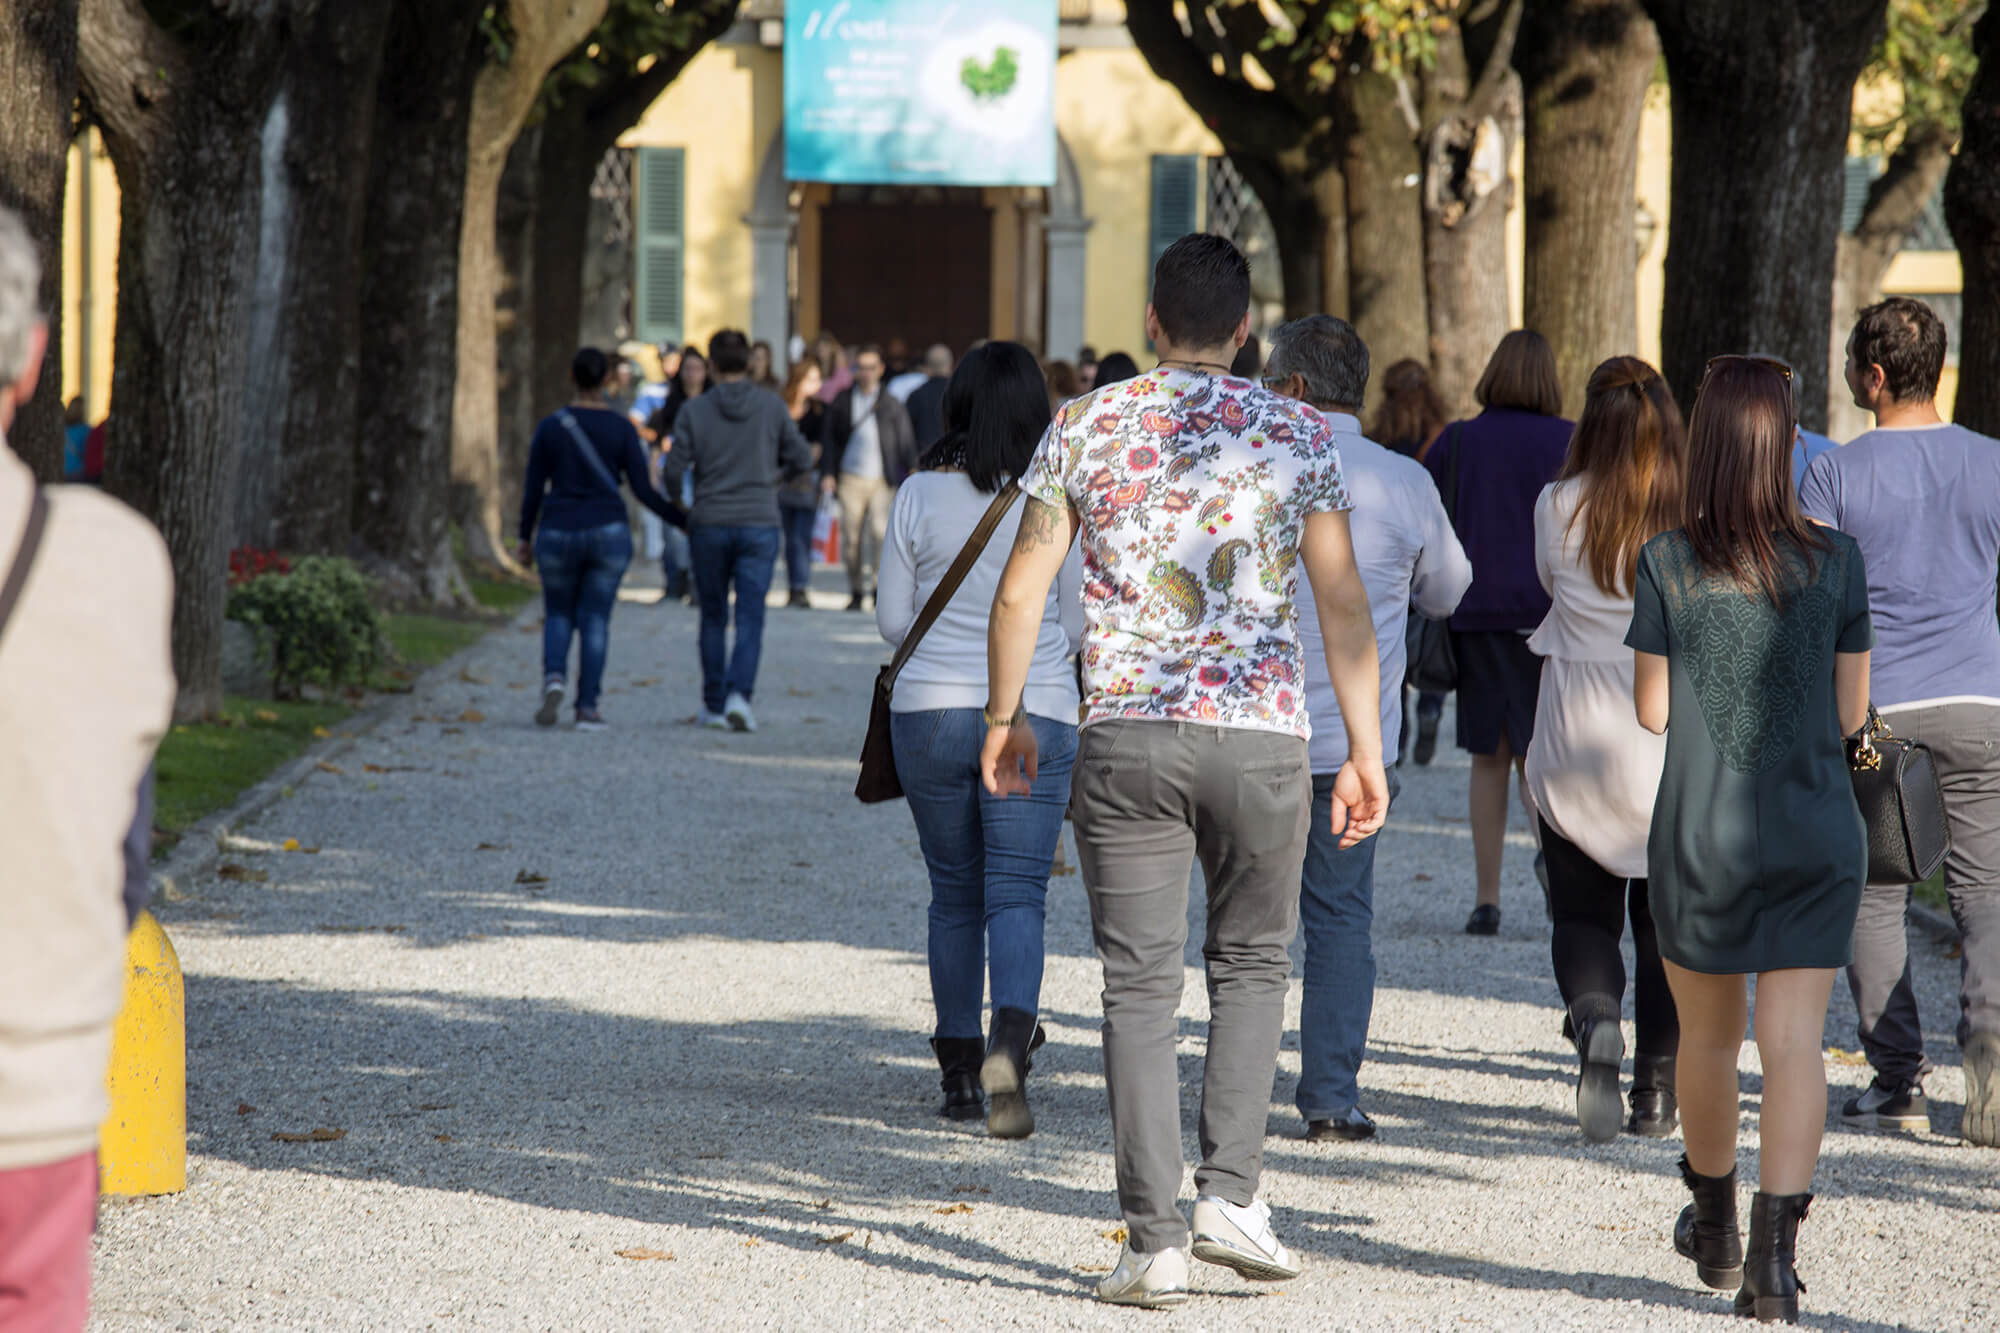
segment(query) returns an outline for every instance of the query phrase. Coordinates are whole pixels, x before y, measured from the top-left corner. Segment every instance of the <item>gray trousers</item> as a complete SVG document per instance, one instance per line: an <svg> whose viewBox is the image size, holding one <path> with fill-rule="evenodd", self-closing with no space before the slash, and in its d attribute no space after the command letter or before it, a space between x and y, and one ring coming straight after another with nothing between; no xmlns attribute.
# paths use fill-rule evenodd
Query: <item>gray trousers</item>
<svg viewBox="0 0 2000 1333"><path fill-rule="evenodd" d="M1133 1250L1149 1253L1188 1245L1189 1227L1177 1205L1183 1167L1177 1044L1191 868L1199 856L1207 884L1207 931L1203 946L1210 1010L1199 1127L1202 1162L1195 1174L1196 1189L1242 1206L1255 1198L1281 1034L1312 798L1306 742L1276 733L1162 722L1107 722L1084 730L1072 778L1072 817L1103 975L1103 1042L1120 1204Z"/></svg>
<svg viewBox="0 0 2000 1333"><path fill-rule="evenodd" d="M1954 843L1945 863L1945 884L1952 914L1962 935L1960 1018L1956 1036L1962 1047L1973 1032L2000 1032L2000 706L1956 704L1890 713L1885 719L1896 736L1920 740L1932 748L1938 766ZM1869 886L1864 892L1857 923L1849 981L1859 1016L1859 1037L1870 1062L1886 1082L1912 1082L1926 1071L1922 1028L1909 968L1906 921L1909 890L1902 886Z"/></svg>

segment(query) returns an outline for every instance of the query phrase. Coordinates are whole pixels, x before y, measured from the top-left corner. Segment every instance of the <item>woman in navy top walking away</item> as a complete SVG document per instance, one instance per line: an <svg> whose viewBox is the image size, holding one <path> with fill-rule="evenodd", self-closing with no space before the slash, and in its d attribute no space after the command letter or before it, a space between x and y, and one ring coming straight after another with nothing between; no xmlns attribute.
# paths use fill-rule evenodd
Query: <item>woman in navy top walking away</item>
<svg viewBox="0 0 2000 1333"><path fill-rule="evenodd" d="M575 713L577 730L594 731L606 727L597 707L608 649L609 620L622 577L632 558L632 540L619 480L621 475L641 504L677 528L685 528L685 514L652 486L637 430L623 415L607 407L602 390L610 367L606 355L593 347L578 351L571 370L577 394L570 405L540 422L532 440L525 481L518 555L527 564L531 550L543 585L545 606L543 695L537 725L554 726L565 694L571 636L581 642Z"/></svg>
<svg viewBox="0 0 2000 1333"><path fill-rule="evenodd" d="M1510 768L1522 766L1533 736L1541 663L1526 641L1551 609L1537 570L1534 514L1539 497L1565 463L1573 424L1561 418L1561 393L1552 350L1540 333L1518 329L1502 339L1474 391L1482 414L1447 426L1424 456L1474 570L1474 581L1449 622L1459 673L1456 725L1458 747L1471 754L1470 819L1476 871L1476 903L1464 929L1474 935L1495 935L1500 925L1500 887Z"/></svg>

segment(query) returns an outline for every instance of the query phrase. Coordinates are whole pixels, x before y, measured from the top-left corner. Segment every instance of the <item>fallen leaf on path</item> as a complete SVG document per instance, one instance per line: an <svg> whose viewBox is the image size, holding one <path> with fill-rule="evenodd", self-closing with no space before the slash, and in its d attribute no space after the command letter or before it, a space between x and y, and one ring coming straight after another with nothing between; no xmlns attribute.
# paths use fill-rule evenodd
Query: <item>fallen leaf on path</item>
<svg viewBox="0 0 2000 1333"><path fill-rule="evenodd" d="M659 678L647 678L631 681L633 688L649 688L657 685L661 683Z"/></svg>
<svg viewBox="0 0 2000 1333"><path fill-rule="evenodd" d="M933 1209L934 1213L940 1215L969 1214L975 1211L970 1203L961 1202L956 1204Z"/></svg>
<svg viewBox="0 0 2000 1333"><path fill-rule="evenodd" d="M672 1253L656 1249L639 1247L616 1250L616 1256L635 1261L671 1261L676 1258Z"/></svg>
<svg viewBox="0 0 2000 1333"><path fill-rule="evenodd" d="M275 1132L270 1136L274 1140L291 1143L338 1141L344 1138L347 1131L343 1128L318 1127L308 1131L296 1133L284 1132Z"/></svg>
<svg viewBox="0 0 2000 1333"><path fill-rule="evenodd" d="M234 863L223 863L217 867L215 874L221 879L258 883L268 882L271 876L266 872Z"/></svg>
<svg viewBox="0 0 2000 1333"><path fill-rule="evenodd" d="M479 685L486 685L491 683L491 678L474 672L468 667L464 667L459 674L459 678L464 682Z"/></svg>
<svg viewBox="0 0 2000 1333"><path fill-rule="evenodd" d="M316 927L320 932L348 934L373 933L395 934L404 932L408 927L401 924L367 925L330 924L322 923Z"/></svg>
<svg viewBox="0 0 2000 1333"><path fill-rule="evenodd" d="M458 721L470 724L483 723L486 719L484 714L476 709L469 708L460 714Z"/></svg>
<svg viewBox="0 0 2000 1333"><path fill-rule="evenodd" d="M984 1194L991 1194L990 1188L973 1184L961 1184L954 1187L954 1193L961 1194L973 1193Z"/></svg>
<svg viewBox="0 0 2000 1333"><path fill-rule="evenodd" d="M279 714L272 710L259 708L253 711L253 717L256 721L269 724L279 722Z"/></svg>
<svg viewBox="0 0 2000 1333"><path fill-rule="evenodd" d="M236 1112L239 1116L254 1113L257 1108L247 1102L243 1102L236 1108Z"/></svg>
<svg viewBox="0 0 2000 1333"><path fill-rule="evenodd" d="M795 687L788 687L787 692L788 696L798 698L808 698L813 697L813 692L808 690L801 690Z"/></svg>
<svg viewBox="0 0 2000 1333"><path fill-rule="evenodd" d="M1845 1050L1840 1048L1830 1048L1827 1052L1827 1059L1832 1062L1844 1065L1855 1066L1864 1066L1868 1063L1866 1055L1862 1052Z"/></svg>
<svg viewBox="0 0 2000 1333"><path fill-rule="evenodd" d="M511 848L511 844L498 844L490 842L481 842L476 846L475 851L494 851L507 850Z"/></svg>
<svg viewBox="0 0 2000 1333"><path fill-rule="evenodd" d="M697 1154L697 1160L713 1160L725 1158L725 1154L721 1152L706 1152Z"/></svg>
<svg viewBox="0 0 2000 1333"><path fill-rule="evenodd" d="M753 1237L742 1242L743 1248L751 1248L759 1246L762 1240Z"/></svg>
<svg viewBox="0 0 2000 1333"><path fill-rule="evenodd" d="M317 767L320 771L336 775L344 775L344 770L338 766L331 763L322 761L317 764Z"/></svg>
<svg viewBox="0 0 2000 1333"><path fill-rule="evenodd" d="M419 1111L433 1111L447 1109L453 1109L456 1104L444 1103L425 1103L418 1106Z"/></svg>
<svg viewBox="0 0 2000 1333"><path fill-rule="evenodd" d="M449 1143L453 1141L452 1136L445 1134L439 1134L434 1136L435 1141L441 1143Z"/></svg>
<svg viewBox="0 0 2000 1333"><path fill-rule="evenodd" d="M1121 1227L1100 1231L1100 1236L1109 1240L1122 1243L1128 1238L1127 1228Z"/></svg>
<svg viewBox="0 0 2000 1333"><path fill-rule="evenodd" d="M1107 1273L1112 1271L1112 1266L1097 1264L1078 1265L1077 1271L1084 1273Z"/></svg>
<svg viewBox="0 0 2000 1333"><path fill-rule="evenodd" d="M441 729L440 734L446 736L454 736L463 734L463 727L445 727Z"/></svg>
<svg viewBox="0 0 2000 1333"><path fill-rule="evenodd" d="M528 870L522 870L517 875L515 883L519 885L531 886L544 884L548 883L548 877Z"/></svg>
<svg viewBox="0 0 2000 1333"><path fill-rule="evenodd" d="M816 1238L815 1243L823 1246L840 1244L850 1239L855 1233L850 1230L828 1236Z"/></svg>
<svg viewBox="0 0 2000 1333"><path fill-rule="evenodd" d="M1430 882L1435 878L1431 875L1422 873L1418 873L1413 876L1414 882Z"/></svg>
<svg viewBox="0 0 2000 1333"><path fill-rule="evenodd" d="M323 726L316 726L313 730L313 735L319 739L326 739L330 737L331 733Z"/></svg>
<svg viewBox="0 0 2000 1333"><path fill-rule="evenodd" d="M283 843L281 849L286 852L298 852L300 849L300 842L295 838L288 838Z"/></svg>
<svg viewBox="0 0 2000 1333"><path fill-rule="evenodd" d="M1945 960L1957 960L1963 957L1963 940L1955 940L1944 948L1941 955Z"/></svg>

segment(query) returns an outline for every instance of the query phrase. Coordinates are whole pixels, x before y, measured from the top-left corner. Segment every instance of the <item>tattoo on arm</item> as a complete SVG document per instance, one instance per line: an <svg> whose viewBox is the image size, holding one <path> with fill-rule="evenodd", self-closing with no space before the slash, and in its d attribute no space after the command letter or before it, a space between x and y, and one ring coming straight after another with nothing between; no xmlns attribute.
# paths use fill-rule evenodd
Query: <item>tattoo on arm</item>
<svg viewBox="0 0 2000 1333"><path fill-rule="evenodd" d="M1033 496L1024 497L1025 506L1015 546L1016 552L1029 553L1039 547L1055 543L1060 526L1061 514L1058 509Z"/></svg>

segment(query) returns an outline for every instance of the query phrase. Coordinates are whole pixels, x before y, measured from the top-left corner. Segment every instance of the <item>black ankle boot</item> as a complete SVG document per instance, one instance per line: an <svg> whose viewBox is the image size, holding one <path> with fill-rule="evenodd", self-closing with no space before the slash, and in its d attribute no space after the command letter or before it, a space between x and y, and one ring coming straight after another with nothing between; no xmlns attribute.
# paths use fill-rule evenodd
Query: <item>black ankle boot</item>
<svg viewBox="0 0 2000 1333"><path fill-rule="evenodd" d="M1633 1085L1630 1097L1630 1115L1625 1126L1626 1133L1657 1138L1670 1136L1678 1124L1677 1101L1675 1090L1675 1057L1635 1055Z"/></svg>
<svg viewBox="0 0 2000 1333"><path fill-rule="evenodd" d="M1569 1009L1579 1057L1576 1109L1579 1125L1587 1142L1607 1143L1617 1136L1624 1111L1619 1093L1619 1074L1624 1050L1617 1003L1608 996L1593 995L1581 997Z"/></svg>
<svg viewBox="0 0 2000 1333"><path fill-rule="evenodd" d="M1810 1194L1778 1196L1759 1191L1753 1197L1749 1238L1742 1284L1735 1301L1736 1314L1766 1322L1798 1322L1798 1294L1806 1289L1794 1268L1796 1234L1814 1196Z"/></svg>
<svg viewBox="0 0 2000 1333"><path fill-rule="evenodd" d="M1695 1173L1684 1154L1678 1163L1683 1179L1693 1196L1693 1202L1679 1215L1674 1232L1675 1251L1695 1262L1699 1278L1712 1289L1729 1290L1743 1282L1744 1256L1735 1207L1735 1170L1716 1178Z"/></svg>
<svg viewBox="0 0 2000 1333"><path fill-rule="evenodd" d="M1030 1057L1046 1040L1035 1014L1016 1009L995 1007L992 1015L990 1040L979 1080L992 1102L988 1114L989 1133L998 1138L1023 1138L1032 1133L1035 1124L1025 1094L1025 1078L1032 1067Z"/></svg>
<svg viewBox="0 0 2000 1333"><path fill-rule="evenodd" d="M978 1074L985 1043L979 1038L933 1038L931 1044L942 1072L941 1087L945 1097L938 1114L953 1120L977 1120L986 1112L978 1080Z"/></svg>

